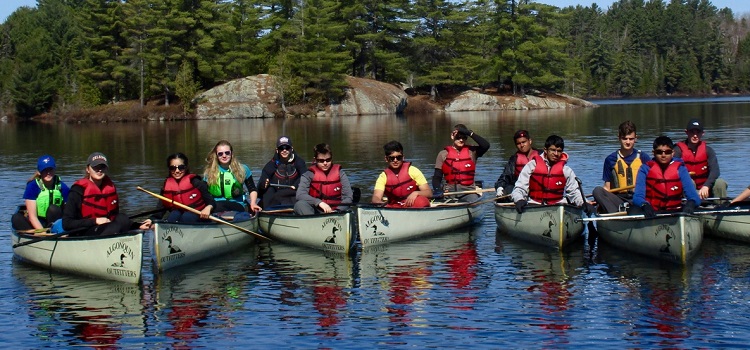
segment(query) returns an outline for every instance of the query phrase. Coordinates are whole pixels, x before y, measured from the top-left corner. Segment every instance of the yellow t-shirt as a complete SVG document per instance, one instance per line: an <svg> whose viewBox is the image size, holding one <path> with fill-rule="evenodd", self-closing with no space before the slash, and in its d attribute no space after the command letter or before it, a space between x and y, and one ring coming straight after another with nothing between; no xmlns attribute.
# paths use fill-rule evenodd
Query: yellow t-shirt
<svg viewBox="0 0 750 350"><path fill-rule="evenodd" d="M420 186L427 183L427 181L423 174L419 169L414 166L409 166L409 176L416 182L417 186ZM380 190L385 191L385 186L387 182L387 176L385 171L381 172L376 182L374 190Z"/></svg>

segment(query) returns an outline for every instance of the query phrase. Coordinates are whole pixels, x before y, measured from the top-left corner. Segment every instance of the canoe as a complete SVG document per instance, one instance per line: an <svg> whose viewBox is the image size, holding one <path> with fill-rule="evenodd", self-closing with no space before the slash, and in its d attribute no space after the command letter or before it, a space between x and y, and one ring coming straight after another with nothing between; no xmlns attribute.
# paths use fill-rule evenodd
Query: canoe
<svg viewBox="0 0 750 350"><path fill-rule="evenodd" d="M709 209L695 212L700 216L703 221L706 234L719 237L750 243L750 202L741 202L728 208L714 209Z"/></svg>
<svg viewBox="0 0 750 350"><path fill-rule="evenodd" d="M356 235L354 229L352 211L347 211L324 214L306 215L298 215L288 212L260 212L258 216L259 227L263 234L275 241L283 242L289 244L322 250L347 254L351 251L355 244Z"/></svg>
<svg viewBox="0 0 750 350"><path fill-rule="evenodd" d="M114 235L102 236L64 237L57 235L43 237L26 234L13 230L11 240L13 245L33 240L37 242L12 248L15 256L20 260L51 270L95 278L132 283L138 283L141 277L143 238L143 231L132 231Z"/></svg>
<svg viewBox="0 0 750 350"><path fill-rule="evenodd" d="M222 255L228 252L253 244L256 240L255 236L228 225L215 222L183 223L177 223L158 220L154 222L154 235L152 241L152 248L153 268L160 272L183 265L202 260ZM258 232L258 227L257 215L247 220L230 222L249 231Z"/></svg>
<svg viewBox="0 0 750 350"><path fill-rule="evenodd" d="M660 214L653 218L645 218L641 215L599 217L597 223L597 229L599 236L607 243L616 247L644 255L680 264L685 264L698 252L703 240L703 222L699 217L678 212L669 214Z"/></svg>
<svg viewBox="0 0 750 350"><path fill-rule="evenodd" d="M517 211L513 203L495 203L495 217L499 230L506 233L510 236L533 243L555 248L562 249L580 238L584 230L584 225L580 220L582 213L582 208L567 204L545 205L528 205L520 215Z"/></svg>
<svg viewBox="0 0 750 350"><path fill-rule="evenodd" d="M361 205L356 207L356 219L360 240L363 248L425 237L451 231L478 223L482 219L483 213L482 200L471 203L461 203L441 204L423 208L389 208L373 205Z"/></svg>

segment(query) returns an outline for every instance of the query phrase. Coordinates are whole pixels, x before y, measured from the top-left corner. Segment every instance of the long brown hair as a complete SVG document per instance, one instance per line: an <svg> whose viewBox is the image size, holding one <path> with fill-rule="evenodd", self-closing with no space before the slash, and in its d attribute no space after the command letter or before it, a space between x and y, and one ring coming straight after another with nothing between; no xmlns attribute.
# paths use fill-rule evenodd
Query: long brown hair
<svg viewBox="0 0 750 350"><path fill-rule="evenodd" d="M219 161L216 153L219 146L229 146L231 153L231 160L229 165L229 169L235 178L237 182L243 183L246 175L245 171L235 154L232 146L227 140L220 140L213 148L206 158L206 167L204 171L204 177L209 186L218 184L219 180Z"/></svg>

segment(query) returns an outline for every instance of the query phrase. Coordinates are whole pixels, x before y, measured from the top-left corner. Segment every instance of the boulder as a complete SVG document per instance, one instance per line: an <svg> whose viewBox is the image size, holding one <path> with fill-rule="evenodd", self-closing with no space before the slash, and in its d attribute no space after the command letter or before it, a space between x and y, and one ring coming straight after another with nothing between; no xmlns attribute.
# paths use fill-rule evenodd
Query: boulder
<svg viewBox="0 0 750 350"><path fill-rule="evenodd" d="M275 87L273 75L261 74L233 80L203 92L196 97L196 119L262 118L275 117L274 111L278 110L279 93Z"/></svg>
<svg viewBox="0 0 750 350"><path fill-rule="evenodd" d="M457 96L445 106L445 111L449 112L462 111L483 111L506 110L550 109L559 109L589 107L596 107L596 105L587 101L566 95L556 94L546 94L542 96L529 95L521 96L498 96L485 94L472 90L468 90Z"/></svg>
<svg viewBox="0 0 750 350"><path fill-rule="evenodd" d="M328 105L325 109L326 115L331 116L364 115L383 114L395 114L402 113L406 107L408 95L400 88L394 85L369 79L347 76L346 80L349 86L346 90L346 94L340 103Z"/></svg>

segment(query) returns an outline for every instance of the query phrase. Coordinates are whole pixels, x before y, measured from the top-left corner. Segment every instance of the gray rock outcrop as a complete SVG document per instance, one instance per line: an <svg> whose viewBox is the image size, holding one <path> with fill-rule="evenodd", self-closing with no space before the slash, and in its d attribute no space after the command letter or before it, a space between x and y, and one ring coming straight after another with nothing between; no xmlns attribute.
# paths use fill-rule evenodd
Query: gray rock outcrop
<svg viewBox="0 0 750 350"><path fill-rule="evenodd" d="M196 97L196 118L201 119L257 118L267 118L275 116L280 95L275 87L273 75L262 74L233 80L203 92Z"/></svg>
<svg viewBox="0 0 750 350"><path fill-rule="evenodd" d="M484 94L473 90L469 90L460 94L445 106L445 111L449 112L464 111L479 111L512 110L547 109L558 109L588 107L595 107L596 105L587 101L569 96L560 94L548 94L542 97L541 96L527 95L523 97L511 96L495 96Z"/></svg>

